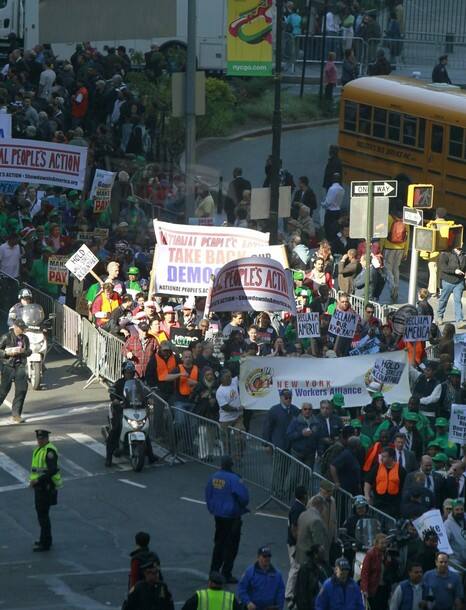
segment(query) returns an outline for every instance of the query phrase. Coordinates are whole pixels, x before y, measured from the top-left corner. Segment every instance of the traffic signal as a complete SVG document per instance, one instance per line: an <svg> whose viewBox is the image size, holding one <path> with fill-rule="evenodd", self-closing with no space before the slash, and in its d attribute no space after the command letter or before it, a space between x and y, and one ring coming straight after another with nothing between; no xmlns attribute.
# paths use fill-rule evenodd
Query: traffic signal
<svg viewBox="0 0 466 610"><path fill-rule="evenodd" d="M423 184L412 184L414 185L409 185L408 189L407 206L416 208L429 209L433 207L434 195L434 186L430 184L429 185Z"/></svg>
<svg viewBox="0 0 466 610"><path fill-rule="evenodd" d="M463 244L463 225L446 225L439 228L416 227L414 233L414 246L416 250L423 250L429 252L440 252L450 250L454 248L461 248Z"/></svg>

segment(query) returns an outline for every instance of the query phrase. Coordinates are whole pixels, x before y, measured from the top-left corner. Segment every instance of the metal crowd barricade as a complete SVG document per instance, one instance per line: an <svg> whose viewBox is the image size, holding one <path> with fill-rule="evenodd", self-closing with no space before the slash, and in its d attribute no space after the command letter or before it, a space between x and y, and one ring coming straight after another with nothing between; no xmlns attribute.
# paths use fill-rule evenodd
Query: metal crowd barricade
<svg viewBox="0 0 466 610"><path fill-rule="evenodd" d="M18 300L18 294L20 286L18 280L0 271L0 311L5 314L7 314L9 310Z"/></svg>
<svg viewBox="0 0 466 610"><path fill-rule="evenodd" d="M98 348L98 365L97 376L113 383L117 381L121 377L122 373L123 356L122 349L124 342L117 337L107 332L97 328L98 338L97 342Z"/></svg>
<svg viewBox="0 0 466 610"><path fill-rule="evenodd" d="M172 416L173 434L173 454L175 458L179 455L187 456L196 461L218 467L220 466L220 458L225 453L222 436L222 431L218 422L203 417L185 410L181 408L172 406L170 408Z"/></svg>
<svg viewBox="0 0 466 610"><path fill-rule="evenodd" d="M311 469L302 462L278 448L274 446L273 455L273 465L272 478L270 492L270 497L262 506L266 504L272 499L285 506L289 506L293 500L296 487L302 485L308 489L312 489L313 474Z"/></svg>
<svg viewBox="0 0 466 610"><path fill-rule="evenodd" d="M365 309L364 304L364 298L352 294L349 295L350 303L352 308L359 316L364 317L364 313ZM374 315L383 322L386 319L385 308L386 307L377 302L370 301L369 302L374 308ZM343 291L339 291L335 289L331 289L330 295L338 301L339 298Z"/></svg>
<svg viewBox="0 0 466 610"><path fill-rule="evenodd" d="M233 455L236 455L237 460L235 466L243 479L255 485L260 488L268 491L272 488L273 471L274 445L258 437L244 431L235 428L229 427L226 432L228 439L224 444L225 449L232 451Z"/></svg>
<svg viewBox="0 0 466 610"><path fill-rule="evenodd" d="M82 318L81 321L81 341L82 359L91 372L91 376L84 387L85 390L94 380L98 379L99 363L100 358L99 349L99 334L97 329L93 326L89 320Z"/></svg>
<svg viewBox="0 0 466 610"><path fill-rule="evenodd" d="M55 341L68 352L76 356L80 355L81 339L81 331L82 323L80 314L69 307L57 302L55 304Z"/></svg>
<svg viewBox="0 0 466 610"><path fill-rule="evenodd" d="M383 533L388 533L392 529L396 528L396 519L385 513L377 509L372 506L369 507L368 516L375 519L376 519L380 522Z"/></svg>
<svg viewBox="0 0 466 610"><path fill-rule="evenodd" d="M362 64L365 60L367 43L361 38L353 36L350 39L343 36L326 36L325 38L325 49L324 58L327 59L328 52L332 51L336 53L337 63L342 62L344 55L345 48L353 48L356 59ZM322 56L323 34L308 36L308 42L306 63L320 63ZM304 59L304 51L305 35L293 37L296 45L295 59L295 63L301 63Z"/></svg>

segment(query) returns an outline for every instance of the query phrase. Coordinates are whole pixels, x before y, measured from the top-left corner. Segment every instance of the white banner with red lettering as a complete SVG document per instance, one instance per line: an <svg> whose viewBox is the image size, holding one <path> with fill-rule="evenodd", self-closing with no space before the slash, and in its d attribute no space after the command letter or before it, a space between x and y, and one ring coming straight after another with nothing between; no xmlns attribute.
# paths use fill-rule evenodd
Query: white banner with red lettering
<svg viewBox="0 0 466 610"><path fill-rule="evenodd" d="M287 270L277 261L256 256L232 261L223 266L215 277L211 295L210 311L222 312L237 311L286 311L296 315L296 309L291 272Z"/></svg>
<svg viewBox="0 0 466 610"><path fill-rule="evenodd" d="M293 395L293 403L300 407L303 402L310 402L316 410L321 400L331 400L335 393L342 393L345 399L345 407L363 406L371 401L370 392L381 391L388 403L397 402L406 402L406 397L410 395L409 380L409 369L406 351L396 351L384 354L376 354L337 358L307 358L289 357L285 358L267 357L247 357L240 365L240 389L241 403L245 409L267 410L279 402L279 390L290 389Z"/></svg>
<svg viewBox="0 0 466 610"><path fill-rule="evenodd" d="M67 189L83 190L85 175L88 149L85 147L41 141L17 139L0 139L0 181L19 182L25 182L33 184L43 184L60 187Z"/></svg>

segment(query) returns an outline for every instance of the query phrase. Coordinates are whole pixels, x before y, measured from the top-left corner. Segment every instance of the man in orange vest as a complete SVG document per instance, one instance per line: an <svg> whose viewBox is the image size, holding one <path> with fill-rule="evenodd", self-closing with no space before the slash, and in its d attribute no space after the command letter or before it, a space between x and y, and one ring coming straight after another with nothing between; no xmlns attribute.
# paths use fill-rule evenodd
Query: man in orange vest
<svg viewBox="0 0 466 610"><path fill-rule="evenodd" d="M146 382L152 387L156 386L160 395L168 402L173 402L174 384L181 374L177 369L178 363L176 357L173 352L172 345L169 341L162 341L156 354L154 359L151 359L147 365L145 378Z"/></svg>
<svg viewBox="0 0 466 610"><path fill-rule="evenodd" d="M112 282L105 282L103 285L103 290L97 295L92 304L91 311L96 322L96 325L100 327L105 325L109 320L111 313L121 305L121 297L114 289Z"/></svg>
<svg viewBox="0 0 466 610"><path fill-rule="evenodd" d="M382 450L380 463L376 462L366 476L364 487L364 494L368 502L378 509L394 517L399 515L401 498L404 481L406 477L406 471L396 460L396 453L394 448L390 447L386 447Z"/></svg>
<svg viewBox="0 0 466 610"><path fill-rule="evenodd" d="M193 361L193 356L191 350L185 350L182 355L182 362L173 373L179 373L179 377L175 382L175 398L174 406L178 409L189 411L193 409L194 403L189 399L192 393L199 381L199 370ZM175 423L179 423L184 419L180 411L175 411Z"/></svg>

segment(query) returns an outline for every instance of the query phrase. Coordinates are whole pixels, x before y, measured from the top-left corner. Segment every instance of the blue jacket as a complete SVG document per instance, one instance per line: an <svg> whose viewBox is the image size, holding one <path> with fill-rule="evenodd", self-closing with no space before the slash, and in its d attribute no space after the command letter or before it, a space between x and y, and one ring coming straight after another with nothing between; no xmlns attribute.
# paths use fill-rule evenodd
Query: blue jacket
<svg viewBox="0 0 466 610"><path fill-rule="evenodd" d="M315 610L364 610L363 596L359 587L353 579L349 578L345 586L339 583L334 576L325 581L321 590L316 599L315 606Z"/></svg>
<svg viewBox="0 0 466 610"><path fill-rule="evenodd" d="M242 604L246 606L249 602L253 602L256 606L258 610L265 610L266 607L275 606L280 609L283 608L285 597L285 585L281 573L272 566L266 571L262 570L256 561L256 563L248 567L240 580L238 587L237 594Z"/></svg>
<svg viewBox="0 0 466 610"><path fill-rule="evenodd" d="M309 426L314 433L310 436L303 436L302 431L308 427L308 422L300 415L292 420L287 429L287 437L289 440L291 449L301 456L306 457L310 455L314 455L317 447L318 436L317 435L317 424L313 417L309 423Z"/></svg>
<svg viewBox="0 0 466 610"><path fill-rule="evenodd" d="M288 451L290 447L290 443L287 437L287 429L292 420L300 414L300 410L294 405L290 405L289 413L280 403L271 407L266 416L263 435L264 439L271 443L280 449Z"/></svg>
<svg viewBox="0 0 466 610"><path fill-rule="evenodd" d="M236 473L226 470L219 470L210 476L205 491L205 498L208 510L212 514L217 517L232 518L239 517L248 511L247 506L249 502L249 493L247 488L243 483L240 477Z"/></svg>
<svg viewBox="0 0 466 610"><path fill-rule="evenodd" d="M413 600L413 590L412 586L408 580L403 580L399 585L402 595L401 602L397 610L412 610ZM424 584L422 584L422 599L425 600L427 599L429 592L427 586Z"/></svg>

